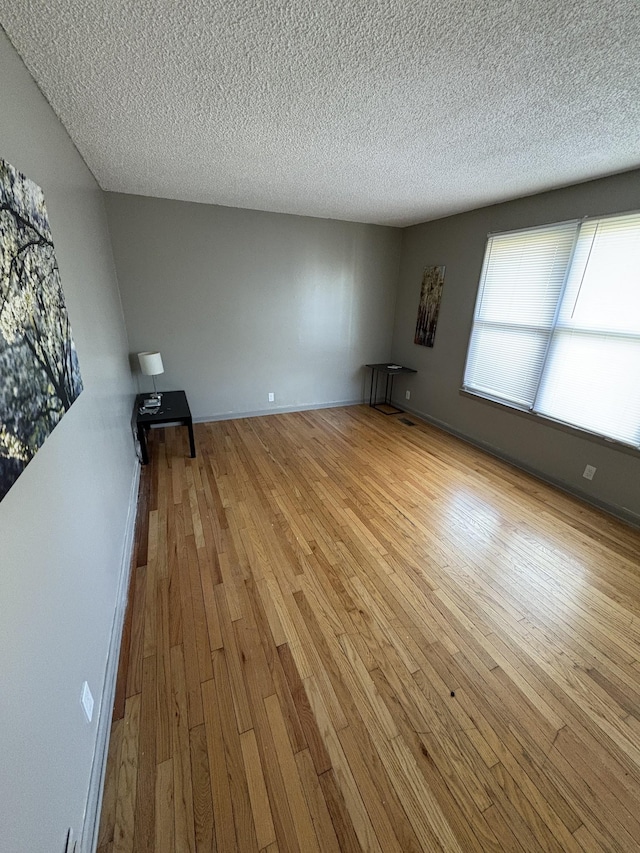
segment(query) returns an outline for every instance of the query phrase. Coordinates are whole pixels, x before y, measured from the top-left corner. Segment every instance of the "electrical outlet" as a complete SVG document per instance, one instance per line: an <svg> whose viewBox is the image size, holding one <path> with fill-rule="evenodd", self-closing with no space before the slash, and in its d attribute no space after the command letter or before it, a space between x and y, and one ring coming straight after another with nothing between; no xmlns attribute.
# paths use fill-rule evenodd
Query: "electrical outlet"
<svg viewBox="0 0 640 853"><path fill-rule="evenodd" d="M268 401L270 402L274 402L275 400L275 396L274 392L269 392L268 397Z"/></svg>
<svg viewBox="0 0 640 853"><path fill-rule="evenodd" d="M410 400L410 396L411 394L410 390L406 390L405 395L406 400Z"/></svg>
<svg viewBox="0 0 640 853"><path fill-rule="evenodd" d="M83 685L81 697L81 703L88 722L91 722L93 713L94 701L91 691L87 682L85 681Z"/></svg>
<svg viewBox="0 0 640 853"><path fill-rule="evenodd" d="M591 465L586 465L583 475L583 477L592 481L597 469Z"/></svg>

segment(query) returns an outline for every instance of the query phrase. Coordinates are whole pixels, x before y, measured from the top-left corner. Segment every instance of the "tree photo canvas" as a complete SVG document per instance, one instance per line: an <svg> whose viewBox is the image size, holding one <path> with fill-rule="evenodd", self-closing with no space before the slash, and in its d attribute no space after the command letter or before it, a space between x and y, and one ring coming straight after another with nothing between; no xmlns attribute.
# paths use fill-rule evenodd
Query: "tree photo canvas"
<svg viewBox="0 0 640 853"><path fill-rule="evenodd" d="M82 380L64 299L43 193L39 186L4 161L0 159L0 500L2 499L83 389Z"/></svg>
<svg viewBox="0 0 640 853"><path fill-rule="evenodd" d="M423 275L414 343L433 348L443 286L445 266L432 266L425 269Z"/></svg>

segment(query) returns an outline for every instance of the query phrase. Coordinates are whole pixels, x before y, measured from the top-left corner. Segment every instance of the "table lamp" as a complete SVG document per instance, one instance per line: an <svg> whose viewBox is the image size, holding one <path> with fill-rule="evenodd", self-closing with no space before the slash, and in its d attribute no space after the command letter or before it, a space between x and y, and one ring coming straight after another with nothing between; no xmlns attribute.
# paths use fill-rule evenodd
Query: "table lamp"
<svg viewBox="0 0 640 853"><path fill-rule="evenodd" d="M155 376L163 373L164 369L162 359L160 352L143 352L138 354L141 369L143 374L152 376L154 392L152 396L156 401L158 406L161 404L161 399L162 395L157 390L155 380Z"/></svg>

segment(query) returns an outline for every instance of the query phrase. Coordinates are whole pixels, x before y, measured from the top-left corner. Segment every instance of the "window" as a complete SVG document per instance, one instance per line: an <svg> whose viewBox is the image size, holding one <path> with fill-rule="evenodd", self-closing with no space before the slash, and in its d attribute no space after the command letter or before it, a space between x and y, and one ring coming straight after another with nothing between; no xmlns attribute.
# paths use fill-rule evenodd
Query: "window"
<svg viewBox="0 0 640 853"><path fill-rule="evenodd" d="M493 235L488 238L464 377L464 390L637 447L640 443L640 213L563 223L532 229Z"/></svg>

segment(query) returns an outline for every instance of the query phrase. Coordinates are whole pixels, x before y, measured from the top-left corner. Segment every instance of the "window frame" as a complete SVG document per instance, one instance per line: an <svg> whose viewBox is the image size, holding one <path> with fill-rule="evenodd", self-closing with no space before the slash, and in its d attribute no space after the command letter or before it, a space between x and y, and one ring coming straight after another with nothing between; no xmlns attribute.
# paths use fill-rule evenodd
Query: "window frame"
<svg viewBox="0 0 640 853"><path fill-rule="evenodd" d="M640 208L631 210L600 215L591 215L505 231L487 232L470 329L467 338L467 346L459 394L484 401L519 414L548 424L570 433L575 433L607 445L611 445L636 455L640 454L640 442L634 443L606 435L535 410L534 406L540 394L544 372L548 359L549 352L556 328L562 328L562 324L558 325L571 268L581 229L586 222L594 221L599 222L612 219L619 219L629 216L640 216ZM563 284L557 300L553 323L549 337L533 403L520 405L517 401L466 386L465 381L471 350L473 337L477 322L478 309L483 297L485 271L489 262L488 249L490 239L502 236L530 233L543 229L572 224L575 223L575 234L573 246L568 262ZM637 339L640 335L620 333L621 337L630 337Z"/></svg>

